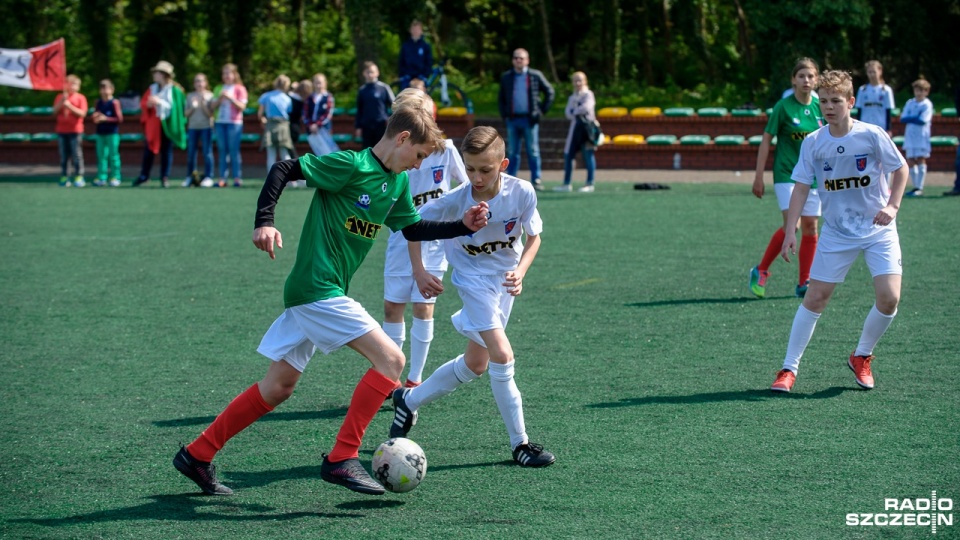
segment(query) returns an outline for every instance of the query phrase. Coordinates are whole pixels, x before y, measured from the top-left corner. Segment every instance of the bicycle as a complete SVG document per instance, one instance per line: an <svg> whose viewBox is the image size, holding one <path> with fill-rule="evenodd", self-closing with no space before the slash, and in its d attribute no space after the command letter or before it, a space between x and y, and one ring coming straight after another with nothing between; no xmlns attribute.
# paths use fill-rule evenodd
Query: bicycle
<svg viewBox="0 0 960 540"><path fill-rule="evenodd" d="M454 106L454 100L450 98L452 94L457 99L456 103L465 108L468 114L473 114L473 102L461 88L454 84L449 82L444 67L449 63L449 59L444 59L434 67L425 81L426 93L437 103L444 108ZM407 87L412 77L404 76L390 84L397 91Z"/></svg>

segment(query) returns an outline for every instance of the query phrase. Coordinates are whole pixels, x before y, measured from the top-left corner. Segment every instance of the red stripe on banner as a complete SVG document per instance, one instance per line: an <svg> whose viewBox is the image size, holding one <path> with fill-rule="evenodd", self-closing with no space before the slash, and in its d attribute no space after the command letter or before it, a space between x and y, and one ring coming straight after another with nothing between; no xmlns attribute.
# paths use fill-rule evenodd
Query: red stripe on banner
<svg viewBox="0 0 960 540"><path fill-rule="evenodd" d="M32 56L30 64L29 73L33 89L38 90L50 90L59 91L63 90L66 75L65 48L64 38L54 42L34 48L28 49Z"/></svg>

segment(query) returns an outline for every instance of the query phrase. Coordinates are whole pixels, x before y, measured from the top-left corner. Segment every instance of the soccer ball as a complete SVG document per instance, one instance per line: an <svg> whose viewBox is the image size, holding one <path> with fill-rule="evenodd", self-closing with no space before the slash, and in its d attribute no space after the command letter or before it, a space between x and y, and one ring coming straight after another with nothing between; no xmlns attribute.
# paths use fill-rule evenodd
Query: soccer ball
<svg viewBox="0 0 960 540"><path fill-rule="evenodd" d="M392 438L381 444L374 453L372 467L376 479L389 491L399 493L411 491L419 485L427 472L427 460L423 451L417 443L405 438Z"/></svg>
<svg viewBox="0 0 960 540"><path fill-rule="evenodd" d="M365 207L369 206L371 202L371 197L367 194L362 194L359 198L359 204L364 207Z"/></svg>

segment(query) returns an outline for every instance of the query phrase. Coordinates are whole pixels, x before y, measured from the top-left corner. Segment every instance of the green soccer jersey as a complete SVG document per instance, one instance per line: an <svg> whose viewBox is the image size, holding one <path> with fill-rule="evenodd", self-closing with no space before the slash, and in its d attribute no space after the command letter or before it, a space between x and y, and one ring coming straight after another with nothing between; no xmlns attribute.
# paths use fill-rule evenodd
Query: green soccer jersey
<svg viewBox="0 0 960 540"><path fill-rule="evenodd" d="M791 177L793 170L799 159L801 145L803 140L806 136L824 125L819 106L819 101L816 97L812 97L810 105L800 104L795 97L792 95L782 99L775 105L765 128L765 132L777 137L773 170L774 176L774 183L793 183Z"/></svg>
<svg viewBox="0 0 960 540"><path fill-rule="evenodd" d="M374 244L384 225L395 231L421 221L410 194L407 172L395 174L386 170L369 148L360 152L343 151L318 157L309 153L300 158L299 162L308 185L316 190L305 220L295 262L284 288L284 302L286 308L346 295L352 277Z"/></svg>

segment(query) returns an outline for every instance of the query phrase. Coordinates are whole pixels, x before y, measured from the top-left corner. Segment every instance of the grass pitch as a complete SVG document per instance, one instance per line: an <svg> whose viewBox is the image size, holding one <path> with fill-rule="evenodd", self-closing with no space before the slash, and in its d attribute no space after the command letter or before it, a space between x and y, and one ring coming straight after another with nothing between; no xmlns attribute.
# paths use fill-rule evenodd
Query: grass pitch
<svg viewBox="0 0 960 540"><path fill-rule="evenodd" d="M192 441L233 397L263 376L267 363L254 351L263 333L282 309L281 294L311 193L287 189L277 211L286 246L273 262L249 242L258 190L58 189L50 185L3 183L0 187L2 377L0 537L9 538L514 538L818 538L931 537L931 527L847 526L847 513L883 513L885 498L960 498L958 346L960 342L959 202L934 196L905 202L898 218L905 272L900 313L876 350L876 390L860 391L845 365L874 297L862 259L838 289L804 357L794 393L776 396L767 390L782 361L795 309L796 265L776 262L765 300L752 298L745 282L780 218L772 200L756 201L744 185L675 185L671 191L639 192L624 184L601 184L593 195L541 193L544 245L527 278L509 326L530 437L558 455L556 465L539 471L512 466L506 435L485 376L421 411L421 421L409 435L425 449L430 468L422 485L411 494L365 497L319 480L320 453L329 451L365 361L350 349L314 358L292 399L232 440L217 457L221 479L238 493L228 498L204 497L170 465L179 443ZM465 343L448 322L460 301L449 282L438 303L436 334L426 372L461 352ZM381 318L383 238L353 281L350 294ZM386 435L393 414L385 407L372 424L360 453L365 463ZM960 524L938 527L936 538L960 537Z"/></svg>

